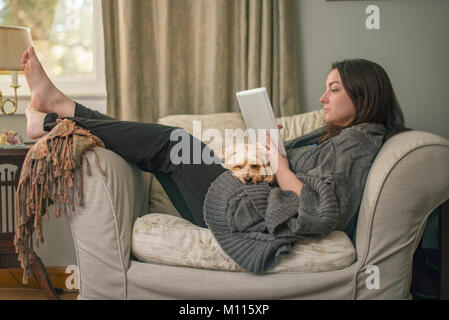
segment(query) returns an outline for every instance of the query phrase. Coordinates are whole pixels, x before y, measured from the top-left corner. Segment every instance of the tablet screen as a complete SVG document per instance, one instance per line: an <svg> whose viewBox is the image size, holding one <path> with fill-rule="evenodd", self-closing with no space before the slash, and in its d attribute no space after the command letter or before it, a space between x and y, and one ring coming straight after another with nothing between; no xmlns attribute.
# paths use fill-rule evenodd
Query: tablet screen
<svg viewBox="0 0 449 320"><path fill-rule="evenodd" d="M278 138L277 143L274 139L273 142L281 154L285 156L286 154L284 146L281 137L279 133L277 124L269 98L265 87L237 92L236 95L247 129L276 129Z"/></svg>

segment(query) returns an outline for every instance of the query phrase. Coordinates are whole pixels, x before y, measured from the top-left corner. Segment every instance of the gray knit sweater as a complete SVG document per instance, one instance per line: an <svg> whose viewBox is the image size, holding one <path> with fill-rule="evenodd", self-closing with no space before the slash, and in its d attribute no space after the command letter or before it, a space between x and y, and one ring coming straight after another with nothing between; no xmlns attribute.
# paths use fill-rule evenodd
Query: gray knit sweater
<svg viewBox="0 0 449 320"><path fill-rule="evenodd" d="M203 206L205 221L223 250L242 268L252 273L261 273L275 266L279 254L288 254L296 241L306 238L321 239L335 230L342 230L352 238L367 176L374 160L384 141L386 130L382 124L364 123L343 130L336 136L317 146L309 145L317 141L323 132L323 127L307 135L285 142L290 168L302 182L303 186L299 198L293 191L283 190L277 185L271 185L264 183L246 185L241 183L229 170L220 175L209 187Z"/></svg>

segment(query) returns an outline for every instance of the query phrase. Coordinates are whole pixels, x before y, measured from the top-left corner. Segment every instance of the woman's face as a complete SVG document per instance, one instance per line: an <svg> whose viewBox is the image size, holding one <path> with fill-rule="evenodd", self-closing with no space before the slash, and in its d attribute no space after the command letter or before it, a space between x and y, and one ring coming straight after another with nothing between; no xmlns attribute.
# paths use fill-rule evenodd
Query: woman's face
<svg viewBox="0 0 449 320"><path fill-rule="evenodd" d="M335 125L344 126L348 125L354 118L356 114L356 110L355 107L343 86L338 69L334 69L328 74L326 85L326 90L321 97L320 101L324 106L325 119L326 123L330 123Z"/></svg>

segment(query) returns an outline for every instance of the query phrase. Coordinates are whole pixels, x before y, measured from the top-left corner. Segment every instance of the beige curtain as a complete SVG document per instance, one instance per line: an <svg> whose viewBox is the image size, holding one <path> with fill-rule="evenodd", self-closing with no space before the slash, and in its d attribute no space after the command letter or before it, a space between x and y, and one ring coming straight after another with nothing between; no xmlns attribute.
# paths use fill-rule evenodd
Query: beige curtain
<svg viewBox="0 0 449 320"><path fill-rule="evenodd" d="M298 80L297 75L294 0L102 0L105 37L106 65L106 76L108 96L108 114L123 120L154 121L163 116L174 114L201 114L223 112L238 112L239 108L235 96L237 91L265 86L271 99L276 116L285 116L299 113Z"/></svg>

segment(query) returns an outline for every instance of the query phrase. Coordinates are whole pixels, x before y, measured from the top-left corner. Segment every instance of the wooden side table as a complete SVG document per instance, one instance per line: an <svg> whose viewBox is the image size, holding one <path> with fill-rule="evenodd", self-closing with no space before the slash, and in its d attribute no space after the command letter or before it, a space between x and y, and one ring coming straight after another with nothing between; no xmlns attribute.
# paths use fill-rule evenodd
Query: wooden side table
<svg viewBox="0 0 449 320"><path fill-rule="evenodd" d="M16 225L15 216L15 195L18 184L23 163L31 145L25 146L27 147L10 149L4 148L0 148L0 164L9 164L17 166L15 172L6 168L0 174L0 268L20 268L20 263L18 260L18 255L15 251L14 242L14 238ZM49 299L58 301L59 297L52 285L45 268L40 258L33 252L32 259L32 272L41 287ZM5 205L1 202L5 199ZM2 210L5 206L6 210Z"/></svg>

